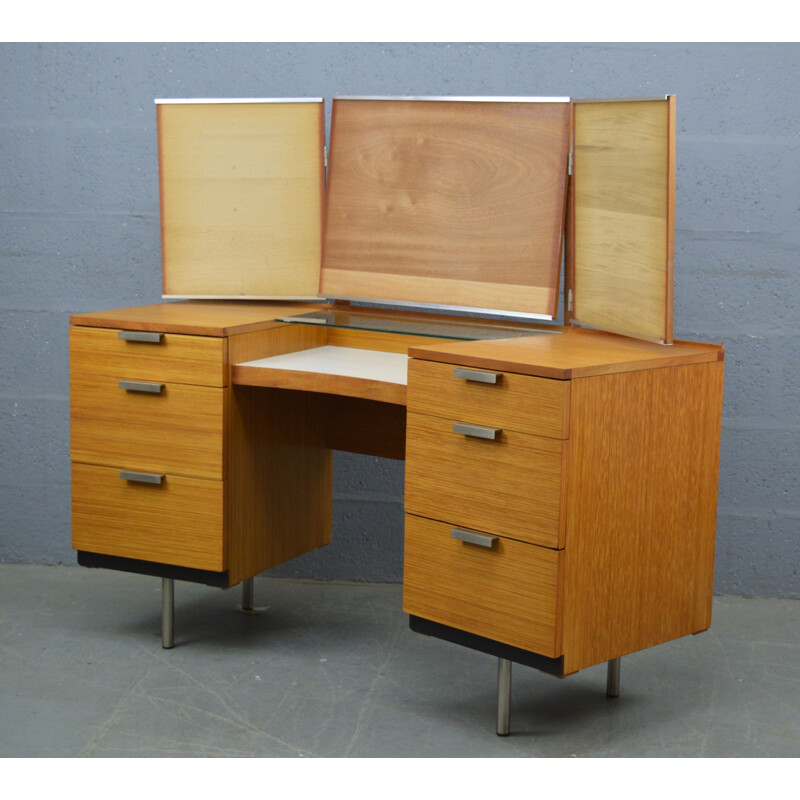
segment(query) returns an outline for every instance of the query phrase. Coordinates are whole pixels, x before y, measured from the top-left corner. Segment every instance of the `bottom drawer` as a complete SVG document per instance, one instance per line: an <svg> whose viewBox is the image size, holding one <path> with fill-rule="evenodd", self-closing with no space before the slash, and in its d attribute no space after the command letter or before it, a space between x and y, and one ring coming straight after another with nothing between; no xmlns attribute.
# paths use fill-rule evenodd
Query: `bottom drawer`
<svg viewBox="0 0 800 800"><path fill-rule="evenodd" d="M406 514L403 591L405 612L552 658L561 656L559 585L562 552L499 537L490 548L452 538L453 525Z"/></svg>
<svg viewBox="0 0 800 800"><path fill-rule="evenodd" d="M72 540L74 549L212 571L224 571L223 516L223 482L219 481L166 475L161 483L141 483L121 478L119 469L72 463Z"/></svg>

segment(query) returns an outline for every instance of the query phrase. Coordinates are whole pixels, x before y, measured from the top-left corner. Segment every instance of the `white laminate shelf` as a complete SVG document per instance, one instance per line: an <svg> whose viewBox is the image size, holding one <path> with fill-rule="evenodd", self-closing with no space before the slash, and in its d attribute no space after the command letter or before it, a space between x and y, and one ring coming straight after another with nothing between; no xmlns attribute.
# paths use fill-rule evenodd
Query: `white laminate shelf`
<svg viewBox="0 0 800 800"><path fill-rule="evenodd" d="M233 380L235 384L300 390L347 395L404 404L409 359L406 354L332 346L323 346L237 364L233 368Z"/></svg>

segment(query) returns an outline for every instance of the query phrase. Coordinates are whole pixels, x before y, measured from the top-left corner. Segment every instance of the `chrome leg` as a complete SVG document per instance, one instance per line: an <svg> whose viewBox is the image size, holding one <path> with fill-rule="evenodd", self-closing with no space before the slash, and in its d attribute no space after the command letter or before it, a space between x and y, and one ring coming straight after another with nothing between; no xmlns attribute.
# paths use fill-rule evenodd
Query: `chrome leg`
<svg viewBox="0 0 800 800"><path fill-rule="evenodd" d="M242 611L252 613L254 610L254 578L251 577L242 581Z"/></svg>
<svg viewBox="0 0 800 800"><path fill-rule="evenodd" d="M174 647L174 579L162 578L162 647L166 649L170 649Z"/></svg>
<svg viewBox="0 0 800 800"><path fill-rule="evenodd" d="M620 686L620 670L621 658L619 657L607 662L607 684L606 693L608 697L615 698L619 696Z"/></svg>
<svg viewBox="0 0 800 800"><path fill-rule="evenodd" d="M497 735L502 736L508 736L510 728L510 709L511 687L511 674L512 662L502 658L498 658L497 701Z"/></svg>

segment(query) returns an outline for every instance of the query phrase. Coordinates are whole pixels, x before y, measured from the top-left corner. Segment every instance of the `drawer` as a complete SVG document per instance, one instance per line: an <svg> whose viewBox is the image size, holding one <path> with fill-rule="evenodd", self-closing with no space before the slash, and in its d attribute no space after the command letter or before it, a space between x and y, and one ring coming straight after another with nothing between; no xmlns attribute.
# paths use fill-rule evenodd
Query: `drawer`
<svg viewBox="0 0 800 800"><path fill-rule="evenodd" d="M72 464L72 515L73 547L79 550L213 571L225 570L223 532L223 482L166 475L161 483L143 483L122 479L118 469L81 464Z"/></svg>
<svg viewBox="0 0 800 800"><path fill-rule="evenodd" d="M71 374L71 457L74 461L125 468L219 479L223 478L223 437L225 389L172 383L148 385L152 388L161 387L159 392L125 390L116 378L83 372Z"/></svg>
<svg viewBox="0 0 800 800"><path fill-rule="evenodd" d="M70 330L70 367L72 372L132 379L181 383L221 387L226 385L226 342L225 338L143 332L133 332L136 337L143 335L153 338L153 341L119 339L120 330L72 326Z"/></svg>
<svg viewBox="0 0 800 800"><path fill-rule="evenodd" d="M502 427L507 429L560 439L568 437L570 382L502 372L486 371L411 358L409 362L407 403L408 411L440 416L451 417L455 413L466 422ZM486 383L482 378L496 381Z"/></svg>
<svg viewBox="0 0 800 800"><path fill-rule="evenodd" d="M407 613L553 658L561 656L560 611L560 581L563 552L497 537L490 548L452 538L451 525L406 514L404 557L403 606Z"/></svg>
<svg viewBox="0 0 800 800"><path fill-rule="evenodd" d="M566 441L501 430L495 439L478 438L454 432L454 421L436 417L409 413L407 417L405 503L408 512L553 548L562 546L564 493L562 489L562 463L567 445Z"/></svg>

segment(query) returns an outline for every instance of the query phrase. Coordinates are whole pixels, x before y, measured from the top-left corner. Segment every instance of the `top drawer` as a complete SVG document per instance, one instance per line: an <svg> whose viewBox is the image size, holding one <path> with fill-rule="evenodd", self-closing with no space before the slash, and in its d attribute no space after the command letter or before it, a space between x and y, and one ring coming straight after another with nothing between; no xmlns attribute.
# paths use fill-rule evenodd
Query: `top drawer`
<svg viewBox="0 0 800 800"><path fill-rule="evenodd" d="M568 438L570 382L504 372L494 372L411 358L409 362L407 403L408 411L444 417L457 416L460 421L492 426L557 439Z"/></svg>
<svg viewBox="0 0 800 800"><path fill-rule="evenodd" d="M136 331L131 338L120 338L131 334L113 329L84 327L70 327L70 358L72 371L85 370L95 375L108 375L113 377L221 387L226 385L225 356L226 338L174 334L162 334ZM153 341L141 341L142 334Z"/></svg>

